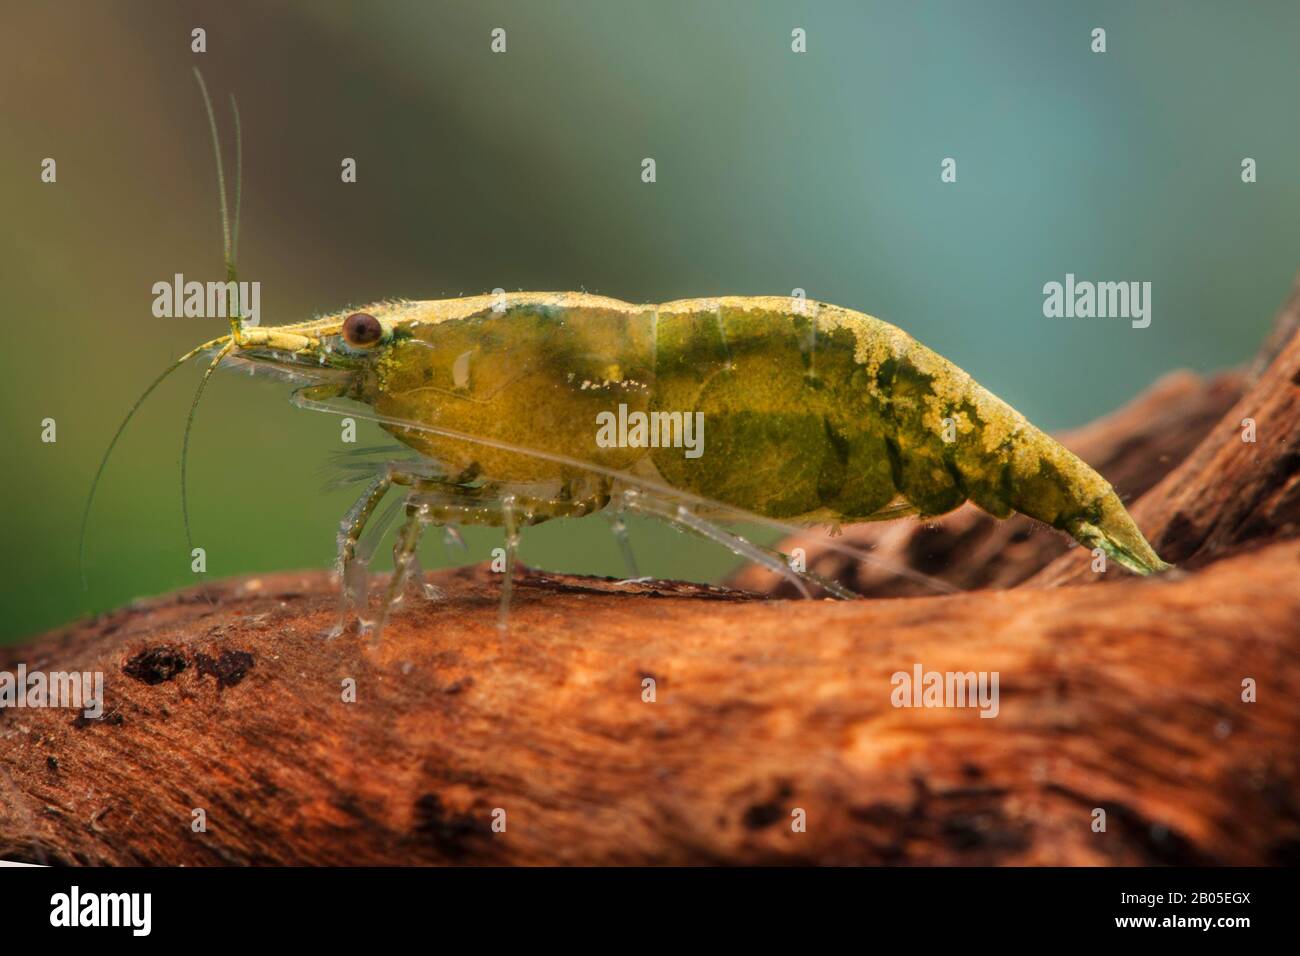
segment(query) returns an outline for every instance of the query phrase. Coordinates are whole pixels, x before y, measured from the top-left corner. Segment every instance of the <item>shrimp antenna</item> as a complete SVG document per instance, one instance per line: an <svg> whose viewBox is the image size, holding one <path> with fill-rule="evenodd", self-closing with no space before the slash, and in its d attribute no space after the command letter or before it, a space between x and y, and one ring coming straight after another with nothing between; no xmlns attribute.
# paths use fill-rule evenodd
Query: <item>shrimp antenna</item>
<svg viewBox="0 0 1300 956"><path fill-rule="evenodd" d="M237 102L232 92L230 99L235 131L236 174L235 179L233 228L228 206L220 137L210 96L200 70L195 66L193 70L202 95L209 124L217 175L223 242L223 256L230 294L233 298L230 311L231 336L206 369L197 387L189 409L183 434L180 467L180 500L187 547L193 553L193 538L188 506L187 462L191 435L198 406L212 373L240 341L242 328L242 304L239 300L236 263L242 195L242 130Z"/></svg>
<svg viewBox="0 0 1300 956"><path fill-rule="evenodd" d="M235 137L236 163L235 195L233 225L229 259L227 263L228 277L231 281L235 281L235 264L237 260L238 245L240 230L240 219L242 192L242 136L240 115L235 95L230 93L230 102L234 121Z"/></svg>
<svg viewBox="0 0 1300 956"><path fill-rule="evenodd" d="M211 348L225 346L203 376L190 409L183 440L181 467L181 501L187 541L192 549L186 490L186 463L190 432L194 420L197 403L214 368L240 338L242 309L238 299L236 260L242 193L242 134L238 107L234 95L230 97L235 126L236 152L235 211L233 231L228 213L224 169L214 111L201 73L196 66L194 71L204 102L213 144L217 173L223 240L223 257L228 280L234 289L235 300L231 318L231 336L218 338L203 344L188 352L166 368L141 394L115 432L100 462L91 484L81 521L78 546L78 568L83 590L88 589L85 567L85 548L89 517L101 478L118 442L128 425L145 401L169 375L192 358Z"/></svg>
<svg viewBox="0 0 1300 956"><path fill-rule="evenodd" d="M201 92L209 124L217 175L223 243L223 258L226 269L227 279L234 291L235 302L230 317L232 336L235 342L240 340L242 304L238 300L238 293L236 261L242 194L242 135L239 111L234 95L230 96L235 128L236 150L235 213L232 227L228 208L224 166L219 134L214 111L208 91L200 70L195 66L193 70Z"/></svg>
<svg viewBox="0 0 1300 956"><path fill-rule="evenodd" d="M187 548L192 555L194 549L192 531L188 508L187 473L188 450L192 428L199 403L209 379L221 362L235 347L234 340L225 340L225 343L204 372L192 400L187 417L183 435L181 462L180 490L182 515ZM204 594L212 604L212 600L204 589Z"/></svg>
<svg viewBox="0 0 1300 956"><path fill-rule="evenodd" d="M78 551L78 567L83 589L87 590L87 581L85 571L85 547L88 523L92 505L102 476L113 451L126 428L144 402L169 375L186 362L206 350L227 342L226 336L203 344L182 356L165 369L145 390L136 401L115 432L100 462L91 484L80 524Z"/></svg>

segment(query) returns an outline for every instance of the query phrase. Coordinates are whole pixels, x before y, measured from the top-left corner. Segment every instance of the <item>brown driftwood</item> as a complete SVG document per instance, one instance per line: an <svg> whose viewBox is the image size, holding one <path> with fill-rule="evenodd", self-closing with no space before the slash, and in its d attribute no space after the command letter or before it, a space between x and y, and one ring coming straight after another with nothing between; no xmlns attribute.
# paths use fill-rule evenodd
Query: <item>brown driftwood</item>
<svg viewBox="0 0 1300 956"><path fill-rule="evenodd" d="M618 586L574 578L527 576L506 638L494 630L496 582L483 570L437 575L450 596L396 621L375 653L356 637L321 640L335 613L332 586L322 573L283 574L219 585L215 610L191 591L147 602L46 639L20 653L30 665L107 671L106 718L89 722L57 710L8 711L0 723L0 857L75 863L938 863L1277 863L1300 855L1299 590L1294 585L1300 543L1288 542L1173 580L1127 580L1097 602L1095 588L1027 589L950 597L862 602L766 602L693 586ZM990 720L969 709L895 709L890 702L892 672L998 670L1001 712ZM1259 703L1241 701L1241 681L1249 676L1260 684ZM207 832L191 832L192 809L206 810ZM341 701L343 679L356 680L357 703ZM1107 810L1106 833L1091 830L1094 808ZM792 812L806 810L807 832L792 832ZM644 679L655 680L656 701L643 701ZM491 830L497 808L505 810L506 832Z"/></svg>
<svg viewBox="0 0 1300 956"><path fill-rule="evenodd" d="M337 598L324 572L287 573L215 584L213 606L193 590L139 603L0 654L0 670L103 670L107 711L96 721L59 709L0 710L0 858L59 863L1094 863L1300 863L1300 607L1296 430L1300 425L1300 336L1281 336L1248 378L1248 390L1222 415L1235 384L1166 380L1157 393L1184 397L1140 404L1098 426L1095 448L1132 467L1127 490L1152 486L1133 506L1140 523L1180 569L1154 578L1093 574L1081 549L1059 557L1025 586L948 596L853 602L763 600L732 590L663 582L632 584L525 572L507 637L495 630L497 580L483 568L433 574L448 599L414 606L391 623L378 649L352 634L326 642ZM999 715L984 720L974 708L895 708L891 675L922 670L999 673ZM1194 449L1148 417L1191 423L1217 421ZM1258 442L1240 442L1240 419L1256 418ZM194 832L194 810L204 811L207 830ZM1106 811L1106 831L1093 830L1096 810Z"/></svg>

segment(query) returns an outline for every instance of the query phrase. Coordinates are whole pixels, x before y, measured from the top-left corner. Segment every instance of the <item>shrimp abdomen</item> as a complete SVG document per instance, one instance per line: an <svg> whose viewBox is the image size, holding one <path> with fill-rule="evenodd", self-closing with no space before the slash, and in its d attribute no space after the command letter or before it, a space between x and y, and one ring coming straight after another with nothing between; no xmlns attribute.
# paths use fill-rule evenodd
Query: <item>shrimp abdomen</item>
<svg viewBox="0 0 1300 956"><path fill-rule="evenodd" d="M1016 511L1068 532L1081 542L1102 548L1130 569L1144 573L1166 567L1139 532L1109 484L1100 475L953 364L890 324L848 309L777 297L683 301L658 309L655 408L702 410L708 423L708 453L692 461L669 449L658 449L652 457L661 474L677 487L770 517L855 523L902 504L921 516L939 516L969 500L1000 519Z"/></svg>

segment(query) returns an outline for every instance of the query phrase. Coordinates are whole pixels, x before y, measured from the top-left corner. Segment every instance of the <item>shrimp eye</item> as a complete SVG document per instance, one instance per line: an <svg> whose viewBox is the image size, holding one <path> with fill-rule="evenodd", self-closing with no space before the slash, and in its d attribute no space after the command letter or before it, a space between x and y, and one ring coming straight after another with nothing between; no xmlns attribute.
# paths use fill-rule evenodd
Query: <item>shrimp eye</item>
<svg viewBox="0 0 1300 956"><path fill-rule="evenodd" d="M383 334L383 329L379 321L372 315L365 313L355 313L348 316L343 323L342 330L343 337L348 344L357 347L367 347L379 341Z"/></svg>

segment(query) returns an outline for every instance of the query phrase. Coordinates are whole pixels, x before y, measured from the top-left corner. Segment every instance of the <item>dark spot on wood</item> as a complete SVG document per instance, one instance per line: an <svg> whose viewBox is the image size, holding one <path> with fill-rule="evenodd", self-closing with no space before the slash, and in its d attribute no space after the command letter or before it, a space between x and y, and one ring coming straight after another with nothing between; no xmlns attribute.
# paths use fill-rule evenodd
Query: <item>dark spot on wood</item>
<svg viewBox="0 0 1300 956"><path fill-rule="evenodd" d="M87 717L83 714L79 714L72 722L73 726L78 729L82 729L94 723L102 723L112 726L120 726L124 724L124 719L120 713L114 711L94 718Z"/></svg>
<svg viewBox="0 0 1300 956"><path fill-rule="evenodd" d="M1184 561L1195 553L1204 540L1206 533L1204 529L1199 528L1189 515L1182 511L1178 511L1172 517L1160 537L1157 548L1167 560Z"/></svg>
<svg viewBox="0 0 1300 956"><path fill-rule="evenodd" d="M1287 533L1285 527L1300 517L1300 480L1293 483L1280 494L1270 512L1269 517L1276 524L1283 527L1283 532Z"/></svg>
<svg viewBox="0 0 1300 956"><path fill-rule="evenodd" d="M967 853L982 850L994 854L987 862L993 862L1008 852L1017 852L1028 848L1032 842L1027 833L1020 828L1012 825L998 809L988 808L947 816L940 825L940 835L943 841L954 850Z"/></svg>
<svg viewBox="0 0 1300 956"><path fill-rule="evenodd" d="M1300 448L1292 448L1283 453L1274 461L1270 480L1277 485L1283 485L1294 475L1300 471Z"/></svg>
<svg viewBox="0 0 1300 956"><path fill-rule="evenodd" d="M902 822L904 816L897 807L886 803L876 803L864 806L851 806L848 811L849 817L855 821L868 825L880 827L894 827Z"/></svg>
<svg viewBox="0 0 1300 956"><path fill-rule="evenodd" d="M759 830L767 827L778 821L784 815L783 808L775 803L752 804L746 811L743 817L743 823L746 828L752 830Z"/></svg>
<svg viewBox="0 0 1300 956"><path fill-rule="evenodd" d="M954 553L958 553L964 546L972 545L986 535L989 526L981 524L959 531L952 527L940 524L925 529L908 540L905 551L909 564L917 570L929 574L941 574L951 561Z"/></svg>
<svg viewBox="0 0 1300 956"><path fill-rule="evenodd" d="M786 813L784 804L793 794L793 788L788 781L781 780L777 783L775 792L772 798L766 801L750 805L741 819L746 829L755 830L766 828L784 817Z"/></svg>
<svg viewBox="0 0 1300 956"><path fill-rule="evenodd" d="M449 859L458 860L468 855L475 842L491 835L491 829L486 820L467 814L454 814L446 811L438 794L421 795L414 804L416 823L414 830L417 837L430 844L441 854Z"/></svg>
<svg viewBox="0 0 1300 956"><path fill-rule="evenodd" d="M958 851L966 851L979 848L985 844L987 839L978 819L974 817L954 817L943 820L941 826L941 832L944 842L949 846Z"/></svg>
<svg viewBox="0 0 1300 956"><path fill-rule="evenodd" d="M240 683L255 663L252 654L244 651L223 651L217 659L202 653L195 654L195 664L200 678L205 675L210 675L216 678L218 690L233 686Z"/></svg>
<svg viewBox="0 0 1300 956"><path fill-rule="evenodd" d="M1126 804L1112 804L1107 807L1111 824L1118 823L1122 833L1139 848L1151 864L1178 866L1206 866L1217 862L1212 856L1178 831L1156 823Z"/></svg>
<svg viewBox="0 0 1300 956"><path fill-rule="evenodd" d="M49 770L57 772L59 768L58 759L51 755L46 757L46 765Z"/></svg>
<svg viewBox="0 0 1300 956"><path fill-rule="evenodd" d="M173 679L187 667L187 661L179 649L164 644L145 649L128 660L122 667L122 672L128 676L149 685L157 685Z"/></svg>

